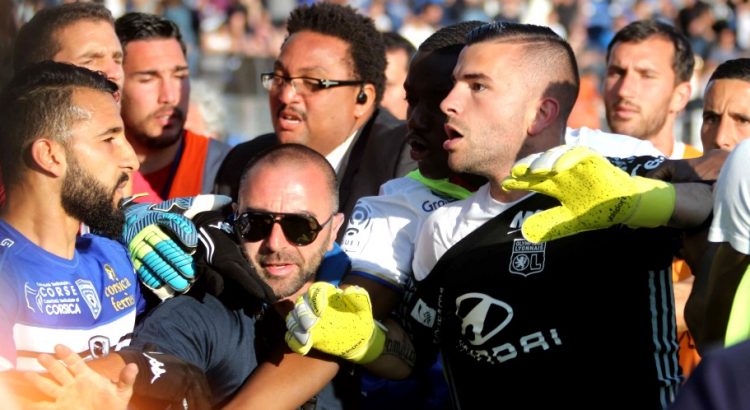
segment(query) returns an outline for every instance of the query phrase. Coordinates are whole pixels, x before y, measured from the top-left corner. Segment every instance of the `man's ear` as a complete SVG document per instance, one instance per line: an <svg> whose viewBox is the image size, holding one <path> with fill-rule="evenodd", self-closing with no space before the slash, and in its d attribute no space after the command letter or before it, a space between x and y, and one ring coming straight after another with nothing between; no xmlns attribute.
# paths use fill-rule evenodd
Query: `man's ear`
<svg viewBox="0 0 750 410"><path fill-rule="evenodd" d="M527 131L528 135L533 136L539 134L558 120L560 113L560 104L556 99L549 97L543 97L539 102L537 106L533 117L528 127Z"/></svg>
<svg viewBox="0 0 750 410"><path fill-rule="evenodd" d="M374 85L370 83L366 83L360 88L355 88L356 92L355 95L355 118L359 119L361 117L369 114L371 110L375 103L376 97L376 91ZM362 93L367 98L362 98L361 95Z"/></svg>
<svg viewBox="0 0 750 410"><path fill-rule="evenodd" d="M345 219L343 213L339 212L332 217L331 225L332 225L331 229L330 242L327 249L329 250L333 249L333 244L335 241L339 231L341 228Z"/></svg>
<svg viewBox="0 0 750 410"><path fill-rule="evenodd" d="M677 113L683 110L686 106L690 99L692 88L689 81L678 84L673 91L669 107L671 111Z"/></svg>
<svg viewBox="0 0 750 410"><path fill-rule="evenodd" d="M31 165L44 172L57 177L61 177L65 172L67 168L67 162L64 147L59 143L50 139L45 138L41 138L34 141L30 148Z"/></svg>

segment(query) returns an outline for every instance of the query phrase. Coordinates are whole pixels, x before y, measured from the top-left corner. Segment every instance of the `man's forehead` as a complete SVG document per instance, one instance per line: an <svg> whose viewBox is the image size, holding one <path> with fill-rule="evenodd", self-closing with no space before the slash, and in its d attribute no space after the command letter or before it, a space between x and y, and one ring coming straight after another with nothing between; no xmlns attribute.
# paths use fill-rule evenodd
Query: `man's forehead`
<svg viewBox="0 0 750 410"><path fill-rule="evenodd" d="M333 36L311 31L302 31L292 34L282 45L279 56L275 63L276 68L289 68L288 65L293 62L298 65L297 69L303 68L307 70L334 70L340 67L349 70L354 66L350 52L351 45L343 39ZM295 59L303 59L301 63ZM329 58L333 55L338 58Z"/></svg>

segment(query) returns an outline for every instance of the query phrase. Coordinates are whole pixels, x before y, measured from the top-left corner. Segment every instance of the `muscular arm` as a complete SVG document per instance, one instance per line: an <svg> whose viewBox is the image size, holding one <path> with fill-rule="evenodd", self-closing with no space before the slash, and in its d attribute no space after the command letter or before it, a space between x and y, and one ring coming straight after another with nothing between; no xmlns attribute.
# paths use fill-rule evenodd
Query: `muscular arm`
<svg viewBox="0 0 750 410"><path fill-rule="evenodd" d="M278 360L269 361L261 363L251 375L237 394L224 409L273 408L297 408L319 392L332 380L339 370L339 364L331 358L324 355L311 354L306 356L291 352L284 346L283 352L279 352Z"/></svg>
<svg viewBox="0 0 750 410"><path fill-rule="evenodd" d="M682 229L693 228L699 226L709 218L713 206L712 189L711 185L700 183L678 183L674 185L676 194L674 211L668 223L668 226Z"/></svg>

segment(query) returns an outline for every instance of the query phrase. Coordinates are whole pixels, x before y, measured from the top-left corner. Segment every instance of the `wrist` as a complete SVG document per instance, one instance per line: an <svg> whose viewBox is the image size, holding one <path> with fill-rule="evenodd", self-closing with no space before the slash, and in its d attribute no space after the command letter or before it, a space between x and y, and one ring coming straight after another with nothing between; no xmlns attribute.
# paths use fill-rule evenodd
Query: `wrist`
<svg viewBox="0 0 750 410"><path fill-rule="evenodd" d="M633 177L641 193L634 211L625 224L632 227L654 227L666 225L669 221L675 209L676 195L674 185L660 180L640 177Z"/></svg>
<svg viewBox="0 0 750 410"><path fill-rule="evenodd" d="M368 343L368 347L363 356L355 361L360 364L370 363L380 357L383 352L386 340L386 336L387 328L377 321L375 321L374 324L373 332Z"/></svg>

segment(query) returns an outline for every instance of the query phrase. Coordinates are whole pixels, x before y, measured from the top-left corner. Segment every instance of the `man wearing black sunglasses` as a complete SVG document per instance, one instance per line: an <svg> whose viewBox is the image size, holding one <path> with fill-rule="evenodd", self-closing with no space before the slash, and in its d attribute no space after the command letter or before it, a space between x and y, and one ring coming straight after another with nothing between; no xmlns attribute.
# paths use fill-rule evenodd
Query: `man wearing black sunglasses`
<svg viewBox="0 0 750 410"><path fill-rule="evenodd" d="M309 147L326 157L338 176L342 211L348 217L359 197L377 194L380 185L390 179L401 176L417 167L406 152L405 125L379 106L385 88L385 47L381 36L370 19L359 14L351 7L328 3L319 3L309 6L301 6L292 12L288 21L288 35L274 64L274 71L261 74L262 85L268 92L274 133L260 136L237 146L229 153L216 176L215 192L237 199L241 172L248 160L267 147L282 143L298 143Z"/></svg>

